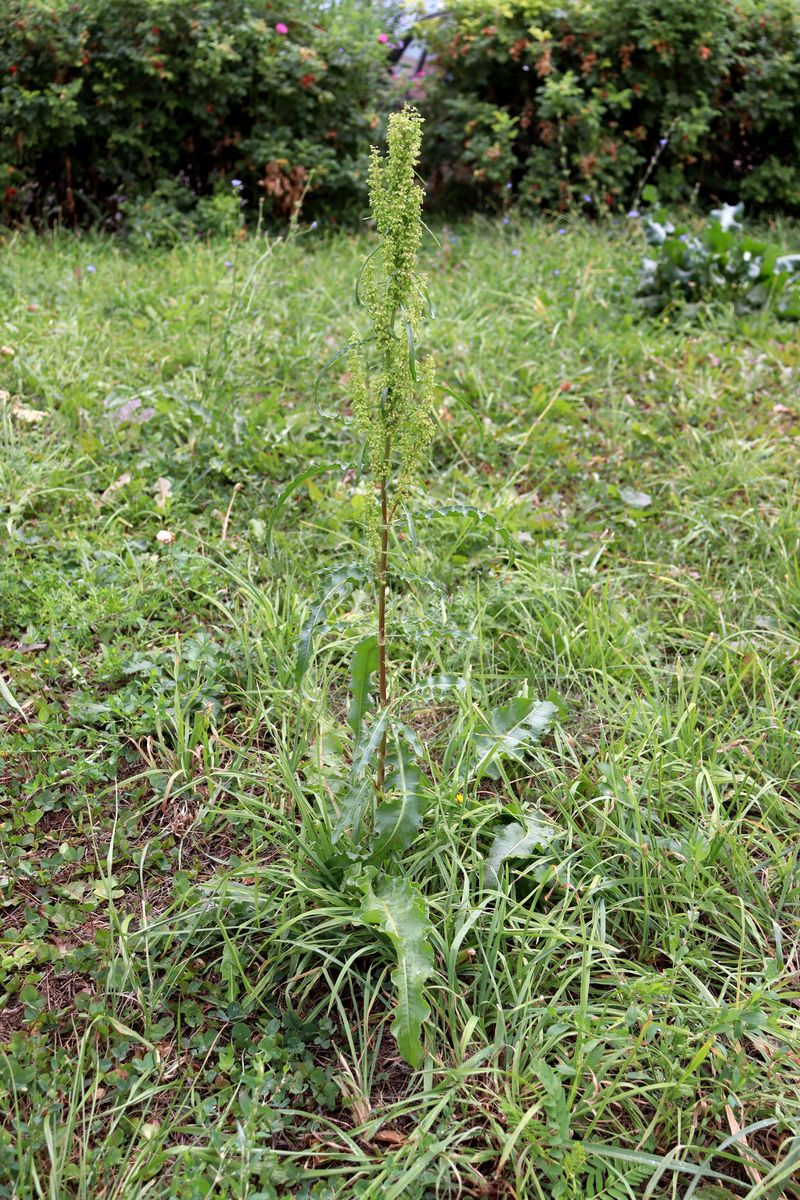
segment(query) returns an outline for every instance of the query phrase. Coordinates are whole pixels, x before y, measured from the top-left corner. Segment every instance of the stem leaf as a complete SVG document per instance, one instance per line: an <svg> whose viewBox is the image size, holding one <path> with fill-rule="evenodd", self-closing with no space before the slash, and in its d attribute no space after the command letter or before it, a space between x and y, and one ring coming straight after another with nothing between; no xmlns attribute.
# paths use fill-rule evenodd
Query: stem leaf
<svg viewBox="0 0 800 1200"><path fill-rule="evenodd" d="M409 371L413 381L417 382L416 349L413 329L410 320L404 311L403 319L408 347L408 355Z"/></svg>
<svg viewBox="0 0 800 1200"><path fill-rule="evenodd" d="M327 473L337 469L346 470L347 464L333 462L314 465L298 473L283 490L278 497L270 513L266 529L266 536L265 540L267 552L271 551L271 542L273 529L278 516L290 496L307 481L319 475Z"/></svg>
<svg viewBox="0 0 800 1200"><path fill-rule="evenodd" d="M362 639L356 646L351 665L351 695L348 713L348 721L357 742L360 732L362 719L368 705L372 674L378 669L379 661L378 638L373 634Z"/></svg>
<svg viewBox="0 0 800 1200"><path fill-rule="evenodd" d="M513 538L509 530L497 521L493 515L472 505L457 502L451 504L427 510L420 515L425 519L429 520L456 515L469 517L477 523L486 525L497 535L506 547L509 559L509 564L513 564L515 557L515 546Z"/></svg>
<svg viewBox="0 0 800 1200"><path fill-rule="evenodd" d="M331 843L335 846L344 834L348 832L350 840L354 843L358 841L365 812L374 792L371 783L367 777L348 785L340 801L338 818L331 835Z"/></svg>
<svg viewBox="0 0 800 1200"><path fill-rule="evenodd" d="M358 779L365 775L382 740L389 721L390 712L389 708L383 708L372 725L368 726L362 721L359 737L354 750L351 772L351 778Z"/></svg>
<svg viewBox="0 0 800 1200"><path fill-rule="evenodd" d="M443 393L456 401L471 417L476 426L479 433L481 446L483 445L485 432L479 416L475 409L464 396L456 392L444 385L439 385L440 389Z"/></svg>
<svg viewBox="0 0 800 1200"><path fill-rule="evenodd" d="M311 611L302 627L298 643L298 656L295 672L295 682L299 684L305 674L311 657L314 633L326 620L328 607L333 601L345 598L357 587L364 583L368 570L363 564L351 563L336 568L327 576L321 593L313 603Z"/></svg>
<svg viewBox="0 0 800 1200"><path fill-rule="evenodd" d="M373 336L363 339L349 342L332 354L324 363L316 375L313 392L313 401L318 412L327 419L335 419L335 413L326 413L322 408L319 402L319 389L321 381L329 369L341 358L352 350L374 341Z"/></svg>

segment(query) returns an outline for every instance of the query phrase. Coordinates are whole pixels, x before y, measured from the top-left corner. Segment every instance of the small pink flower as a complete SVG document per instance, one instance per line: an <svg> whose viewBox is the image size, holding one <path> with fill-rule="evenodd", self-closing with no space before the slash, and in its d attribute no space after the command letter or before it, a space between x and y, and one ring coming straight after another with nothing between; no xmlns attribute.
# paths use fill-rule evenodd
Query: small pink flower
<svg viewBox="0 0 800 1200"><path fill-rule="evenodd" d="M278 22L275 26L275 30L279 35L284 36L288 34L289 30L287 25L282 22Z"/></svg>
<svg viewBox="0 0 800 1200"><path fill-rule="evenodd" d="M382 44L386 44L389 40L389 36L385 33L381 33L378 37L378 42Z"/></svg>

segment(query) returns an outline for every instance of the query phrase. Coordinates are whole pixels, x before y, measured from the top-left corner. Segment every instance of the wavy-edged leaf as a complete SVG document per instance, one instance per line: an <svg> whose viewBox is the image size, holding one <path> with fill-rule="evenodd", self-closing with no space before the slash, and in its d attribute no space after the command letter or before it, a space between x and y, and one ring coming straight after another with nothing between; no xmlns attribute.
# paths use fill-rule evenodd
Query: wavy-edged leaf
<svg viewBox="0 0 800 1200"><path fill-rule="evenodd" d="M373 634L364 638L356 645L351 664L351 682L350 701L348 713L348 721L357 741L360 732L361 722L368 705L372 676L379 666L378 638Z"/></svg>
<svg viewBox="0 0 800 1200"><path fill-rule="evenodd" d="M396 793L395 798L379 805L375 812L375 839L373 843L371 857L379 861L392 851L407 849L415 839L423 820L425 801L422 788L427 780L418 768L404 761L402 754L397 767L387 778L385 788L387 793Z"/></svg>
<svg viewBox="0 0 800 1200"><path fill-rule="evenodd" d="M271 550L271 543L272 533L276 519L290 496L307 481L319 475L327 473L336 469L347 470L348 465L337 462L319 464L307 468L296 475L280 494L272 509L267 523L265 541L267 552Z"/></svg>
<svg viewBox="0 0 800 1200"><path fill-rule="evenodd" d="M331 835L331 844L336 845L344 834L348 834L351 841L356 842L360 835L365 813L374 793L370 779L362 778L348 786L341 798L336 797L339 810L337 819Z"/></svg>
<svg viewBox="0 0 800 1200"><path fill-rule="evenodd" d="M509 757L521 762L525 754L551 726L558 708L550 701L537 701L521 696L493 710L489 718L490 731L477 737L475 745L478 756L478 765L475 774L498 778L499 772L496 761L499 757Z"/></svg>
<svg viewBox="0 0 800 1200"><path fill-rule="evenodd" d="M447 593L445 588L441 582L428 576L424 576L406 569L400 563L396 562L390 566L389 577L392 582L401 582L411 587L423 587L444 597Z"/></svg>
<svg viewBox="0 0 800 1200"><path fill-rule="evenodd" d="M414 690L414 696L424 699L431 699L440 698L451 693L461 694L467 689L467 681L464 677L446 673L444 674L435 674L420 682Z"/></svg>
<svg viewBox="0 0 800 1200"><path fill-rule="evenodd" d="M427 520L456 515L468 517L477 523L487 525L501 540L508 550L509 564L513 564L515 557L515 545L510 531L504 526L491 514L474 506L463 503L458 502L425 511L420 515Z"/></svg>
<svg viewBox="0 0 800 1200"><path fill-rule="evenodd" d="M389 708L384 708L380 712L374 722L368 726L363 720L361 725L360 734L354 750L351 772L351 777L357 779L366 774L369 768L389 722L390 712Z"/></svg>
<svg viewBox="0 0 800 1200"><path fill-rule="evenodd" d="M343 599L364 582L368 569L362 564L351 563L338 567L328 575L321 594L314 602L310 613L302 627L298 644L298 656L295 672L295 681L299 683L307 670L313 646L313 636L316 629L325 622L328 606L335 600Z"/></svg>
<svg viewBox="0 0 800 1200"><path fill-rule="evenodd" d="M533 850L545 848L561 834L558 827L539 814L535 813L526 816L524 825L514 822L507 825L496 835L485 860L486 880L489 886L496 887L499 882L499 872L503 862L507 859L525 857L531 854Z"/></svg>
<svg viewBox="0 0 800 1200"><path fill-rule="evenodd" d="M375 884L368 884L359 914L364 923L376 926L390 939L396 956L397 964L391 975L397 998L397 1005L392 1030L401 1054L412 1067L420 1065L424 1052L421 1037L422 1022L431 1014L424 996L424 985L434 970L434 955L428 939L431 926L424 897L416 885L406 879L388 877Z"/></svg>

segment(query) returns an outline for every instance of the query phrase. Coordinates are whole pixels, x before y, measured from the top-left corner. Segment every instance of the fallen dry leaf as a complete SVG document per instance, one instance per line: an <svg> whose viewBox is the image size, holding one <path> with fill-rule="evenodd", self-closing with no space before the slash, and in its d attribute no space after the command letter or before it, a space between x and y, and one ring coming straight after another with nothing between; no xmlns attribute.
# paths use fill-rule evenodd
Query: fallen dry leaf
<svg viewBox="0 0 800 1200"><path fill-rule="evenodd" d="M408 1139L404 1134L391 1130L380 1130L373 1135L372 1140L386 1144L398 1146L404 1145Z"/></svg>
<svg viewBox="0 0 800 1200"><path fill-rule="evenodd" d="M4 346L0 346L0 355L9 357L13 357L16 351L11 347L7 345L2 345Z"/></svg>
<svg viewBox="0 0 800 1200"><path fill-rule="evenodd" d="M156 482L155 488L156 496L156 503L158 508L164 508L167 502L172 496L172 485L170 480L164 477L159 477Z"/></svg>
<svg viewBox="0 0 800 1200"><path fill-rule="evenodd" d="M125 472L111 484L104 491L100 496L97 501L98 506L102 506L112 495L131 481L131 473Z"/></svg>
<svg viewBox="0 0 800 1200"><path fill-rule="evenodd" d="M11 412L12 416L21 421L32 424L37 423L45 419L48 415L45 411L29 408L21 404L20 400L14 400L11 405Z"/></svg>
<svg viewBox="0 0 800 1200"><path fill-rule="evenodd" d="M736 1140L735 1145L742 1159L742 1165L753 1184L758 1185L761 1181L761 1176L754 1164L752 1155L745 1135L741 1137L743 1127L737 1120L730 1105L726 1104L725 1110L730 1130Z"/></svg>

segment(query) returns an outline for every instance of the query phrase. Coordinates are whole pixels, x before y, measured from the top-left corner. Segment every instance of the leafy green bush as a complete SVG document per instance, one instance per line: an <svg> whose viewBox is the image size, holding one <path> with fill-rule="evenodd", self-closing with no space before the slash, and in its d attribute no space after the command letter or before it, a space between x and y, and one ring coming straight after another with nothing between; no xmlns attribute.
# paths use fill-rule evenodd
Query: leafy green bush
<svg viewBox="0 0 800 1200"><path fill-rule="evenodd" d="M638 301L646 311L660 311L675 301L695 304L712 298L731 301L739 312L755 311L770 303L781 316L800 319L800 254L784 254L778 246L744 233L740 220L744 206L726 205L710 214L710 221L700 233L693 232L688 225L675 226L663 208L645 216L643 223L647 240L654 254L644 258L639 278Z"/></svg>
<svg viewBox="0 0 800 1200"><path fill-rule="evenodd" d="M800 12L791 0L709 0L706 4L677 0L507 0L489 9L477 0L456 0L447 17L424 23L431 28L439 65L426 82L426 105L437 132L428 145L428 166L435 169L442 197L493 204L514 194L526 205L565 208L574 203L595 214L631 204L646 180L657 178L662 194L673 200L697 191L710 196L740 195L752 205L800 209Z"/></svg>
<svg viewBox="0 0 800 1200"><path fill-rule="evenodd" d="M7 0L0 51L0 215L13 222L23 219L126 225L126 208L156 197L156 206L183 215L193 210L197 195L212 194L221 181L241 180L240 196L251 205L263 198L267 215L289 216L306 189L309 209L342 212L361 203L366 194L366 157L376 124L386 55L382 10L361 0L344 0L332 6L321 0L286 0L280 4L249 0L87 0L79 5L62 0Z"/></svg>

